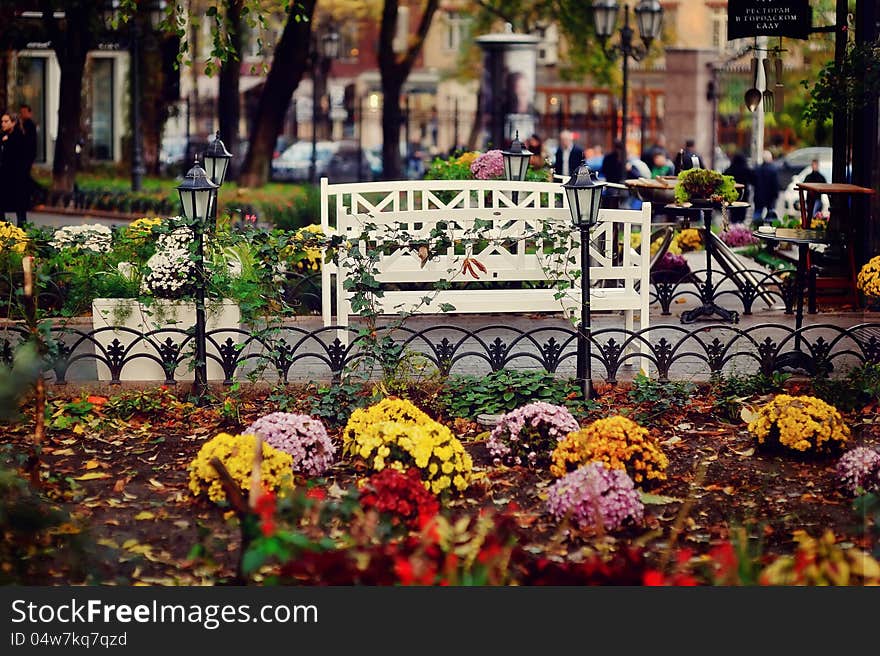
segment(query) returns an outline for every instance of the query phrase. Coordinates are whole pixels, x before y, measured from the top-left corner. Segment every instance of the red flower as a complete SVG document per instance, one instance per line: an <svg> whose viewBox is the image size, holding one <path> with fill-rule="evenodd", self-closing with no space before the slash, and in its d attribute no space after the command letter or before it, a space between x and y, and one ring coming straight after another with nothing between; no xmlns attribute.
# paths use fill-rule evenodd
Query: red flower
<svg viewBox="0 0 880 656"><path fill-rule="evenodd" d="M317 487L312 487L307 490L306 494L306 498L322 501L327 498L327 492L323 488Z"/></svg>
<svg viewBox="0 0 880 656"><path fill-rule="evenodd" d="M643 585L648 586L663 586L667 585L664 575L660 571L654 570L647 570L643 576Z"/></svg>

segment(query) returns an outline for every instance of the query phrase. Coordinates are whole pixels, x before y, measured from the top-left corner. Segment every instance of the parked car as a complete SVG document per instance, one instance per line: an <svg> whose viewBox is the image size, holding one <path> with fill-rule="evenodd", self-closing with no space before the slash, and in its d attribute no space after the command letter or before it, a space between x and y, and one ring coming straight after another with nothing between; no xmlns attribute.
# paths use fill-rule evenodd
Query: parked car
<svg viewBox="0 0 880 656"><path fill-rule="evenodd" d="M804 167L809 167L813 159L817 159L821 162L826 161L831 163L833 150L829 147L807 147L794 150L777 160L779 168L780 189L786 189L794 176L796 174L804 169Z"/></svg>
<svg viewBox="0 0 880 656"><path fill-rule="evenodd" d="M788 215L800 217L800 203L798 191L796 185L804 180L806 176L812 171L811 161L808 164L796 173L790 180L781 196L781 206L776 213L780 216ZM825 160L819 159L819 171L829 183L832 179L832 163L830 159ZM822 208L822 212L827 212L829 205L828 195L822 194L821 198Z"/></svg>
<svg viewBox="0 0 880 656"><path fill-rule="evenodd" d="M344 141L338 143L337 150L331 157L326 167L326 175L331 183L352 182L362 181L367 182L372 181L381 175L381 160L378 161L378 172L375 154L368 149L361 149L356 141ZM357 172L360 164L360 176Z"/></svg>
<svg viewBox="0 0 880 656"><path fill-rule="evenodd" d="M271 162L270 177L274 181L307 182L309 178L312 153L312 145L310 141L298 141L290 146ZM327 175L327 166L330 160L339 147L339 142L325 141L316 142L315 173L316 180Z"/></svg>

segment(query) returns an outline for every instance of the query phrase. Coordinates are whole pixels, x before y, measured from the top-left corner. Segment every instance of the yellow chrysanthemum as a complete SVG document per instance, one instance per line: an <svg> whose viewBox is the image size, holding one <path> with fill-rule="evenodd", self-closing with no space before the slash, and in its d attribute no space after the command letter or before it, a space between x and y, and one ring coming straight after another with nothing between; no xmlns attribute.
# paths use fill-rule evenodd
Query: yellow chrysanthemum
<svg viewBox="0 0 880 656"><path fill-rule="evenodd" d="M880 297L880 266L880 256L876 256L862 266L857 278L857 288L867 296L876 297Z"/></svg>
<svg viewBox="0 0 880 656"><path fill-rule="evenodd" d="M25 252L28 242L27 234L19 228L4 221L0 221L0 255L4 252L9 251L21 254Z"/></svg>
<svg viewBox="0 0 880 656"><path fill-rule="evenodd" d="M159 217L143 217L132 222L126 229L126 236L133 241L139 242L143 243L150 239L152 234L153 230L162 224L163 219Z"/></svg>
<svg viewBox="0 0 880 656"><path fill-rule="evenodd" d="M421 470L425 487L435 493L453 489L460 492L467 488L472 470L472 460L461 443L447 427L435 421L407 400L395 398L387 398L369 408L355 410L343 432L343 452L364 460L370 468L378 471L388 466L403 471L412 465Z"/></svg>
<svg viewBox="0 0 880 656"><path fill-rule="evenodd" d="M213 458L219 458L231 476L239 485L243 493L248 493L250 486L257 438L253 434L235 435L220 433L202 446L196 457L189 465L189 489L196 496L205 494L213 501L218 502L226 499L226 495L216 471L210 463ZM261 478L263 487L267 489L278 490L292 475L293 460L292 456L273 447L263 440L262 445Z"/></svg>
<svg viewBox="0 0 880 656"><path fill-rule="evenodd" d="M596 461L602 462L612 469L625 469L636 484L648 480L664 480L668 459L648 431L629 419L620 415L595 421L581 430L573 432L559 442L553 452L550 470L554 476L561 477L583 465Z"/></svg>
<svg viewBox="0 0 880 656"><path fill-rule="evenodd" d="M821 399L809 396L792 396L785 394L778 394L774 399L761 408L758 414L748 425L748 431L757 438L758 444L780 445L788 449L800 452L812 451L819 452L829 452L843 446L850 438L850 431L838 410Z"/></svg>

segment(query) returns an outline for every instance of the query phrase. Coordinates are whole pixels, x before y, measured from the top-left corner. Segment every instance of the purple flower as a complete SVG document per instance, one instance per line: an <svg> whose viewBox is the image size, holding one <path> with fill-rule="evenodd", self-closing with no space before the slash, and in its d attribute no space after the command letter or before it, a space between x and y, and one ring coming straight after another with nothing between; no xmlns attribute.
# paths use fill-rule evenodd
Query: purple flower
<svg viewBox="0 0 880 656"><path fill-rule="evenodd" d="M268 444L293 456L293 470L311 476L321 475L333 464L336 451L336 447L329 437L325 428L321 422L306 415L281 412L275 412L264 416L256 421L244 432L250 434L260 434Z"/></svg>
<svg viewBox="0 0 880 656"><path fill-rule="evenodd" d="M728 230L721 232L719 236L722 241L727 245L731 247L740 247L758 243L758 238L753 235L751 229L743 224L737 223L729 226Z"/></svg>
<svg viewBox="0 0 880 656"><path fill-rule="evenodd" d="M502 177L504 173L502 150L494 149L480 155L471 163L470 169L475 178L483 180L496 179Z"/></svg>
<svg viewBox="0 0 880 656"><path fill-rule="evenodd" d="M623 469L609 469L601 462L592 462L569 473L554 483L548 490L546 505L548 512L558 520L567 516L581 529L595 527L600 521L606 530L615 530L623 526L626 521L641 522L643 515L644 507L632 480Z"/></svg>
<svg viewBox="0 0 880 656"><path fill-rule="evenodd" d="M880 491L880 453L873 449L866 447L857 447L843 454L838 462L836 471L842 487L853 496L857 496L866 492Z"/></svg>
<svg viewBox="0 0 880 656"><path fill-rule="evenodd" d="M518 408L502 416L498 424L493 430L487 442L487 447L497 464L534 466L548 464L550 456L557 443L571 432L578 430L579 424L565 407L539 401Z"/></svg>

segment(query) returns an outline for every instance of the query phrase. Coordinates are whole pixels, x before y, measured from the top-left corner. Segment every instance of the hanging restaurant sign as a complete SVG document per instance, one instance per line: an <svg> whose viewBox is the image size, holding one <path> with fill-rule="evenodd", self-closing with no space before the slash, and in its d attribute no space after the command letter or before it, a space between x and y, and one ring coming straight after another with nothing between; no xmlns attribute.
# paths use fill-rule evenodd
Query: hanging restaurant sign
<svg viewBox="0 0 880 656"><path fill-rule="evenodd" d="M728 5L728 40L746 37L769 36L808 39L811 30L812 14L809 0L729 0Z"/></svg>

